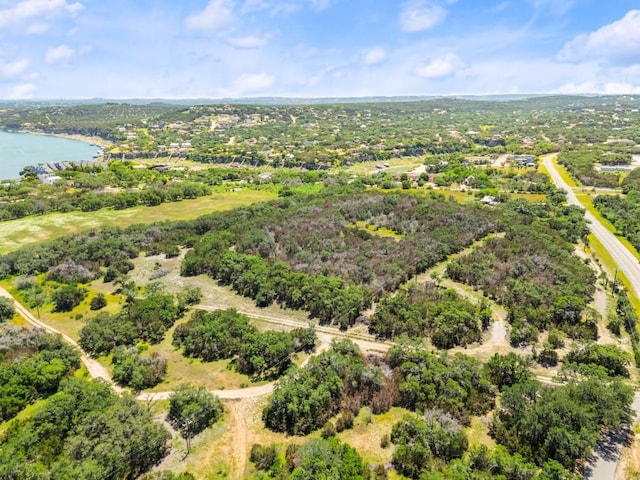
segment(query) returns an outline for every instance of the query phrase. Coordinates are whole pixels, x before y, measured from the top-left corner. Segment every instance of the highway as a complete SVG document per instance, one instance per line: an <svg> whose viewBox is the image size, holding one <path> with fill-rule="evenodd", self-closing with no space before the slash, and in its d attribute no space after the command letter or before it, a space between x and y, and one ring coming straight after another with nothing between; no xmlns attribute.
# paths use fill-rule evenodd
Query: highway
<svg viewBox="0 0 640 480"><path fill-rule="evenodd" d="M590 230L609 252L619 269L629 280L636 296L640 298L640 264L636 258L620 241L616 236L612 233L592 214L587 210L584 215L589 223ZM543 157L543 163L550 175L554 183L560 188L567 192L567 202L571 205L576 205L584 208L571 188L562 178L553 161L557 154L551 154Z"/></svg>

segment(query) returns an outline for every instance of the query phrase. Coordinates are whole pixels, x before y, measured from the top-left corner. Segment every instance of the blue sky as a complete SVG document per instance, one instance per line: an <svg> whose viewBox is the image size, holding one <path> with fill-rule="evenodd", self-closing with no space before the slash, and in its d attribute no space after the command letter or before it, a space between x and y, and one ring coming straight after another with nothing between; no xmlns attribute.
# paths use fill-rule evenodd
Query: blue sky
<svg viewBox="0 0 640 480"><path fill-rule="evenodd" d="M0 98L210 98L270 96L305 97L484 94L507 93L640 93L640 2L633 0L387 0L0 0Z"/></svg>

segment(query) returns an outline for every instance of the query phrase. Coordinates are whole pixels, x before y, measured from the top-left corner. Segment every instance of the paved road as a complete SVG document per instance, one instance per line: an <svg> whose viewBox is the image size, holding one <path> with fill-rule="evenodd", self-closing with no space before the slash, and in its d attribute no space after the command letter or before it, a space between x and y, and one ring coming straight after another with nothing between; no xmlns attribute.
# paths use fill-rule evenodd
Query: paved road
<svg viewBox="0 0 640 480"><path fill-rule="evenodd" d="M590 212L586 211L585 216L589 223L590 230L609 252L620 270L624 273L629 280L636 296L640 297L640 264L633 254ZM596 480L614 480L616 476L616 471L619 466L620 455L624 440L624 436L620 434L609 437L601 442L585 473L585 478ZM553 161L557 154L551 154L543 157L543 163L555 184L567 192L567 200L569 204L584 207L568 184L562 179ZM640 418L640 394L636 393L632 406L636 419Z"/></svg>
<svg viewBox="0 0 640 480"><path fill-rule="evenodd" d="M636 258L620 241L616 236L612 233L590 212L586 211L585 215L586 219L590 222L589 227L592 232L608 251L618 266L619 270L628 278L637 297L640 297L640 264ZM567 192L567 200L569 204L584 207L580 202L573 191L562 178L553 162L555 154L543 156L543 163L547 169L554 183L560 188Z"/></svg>

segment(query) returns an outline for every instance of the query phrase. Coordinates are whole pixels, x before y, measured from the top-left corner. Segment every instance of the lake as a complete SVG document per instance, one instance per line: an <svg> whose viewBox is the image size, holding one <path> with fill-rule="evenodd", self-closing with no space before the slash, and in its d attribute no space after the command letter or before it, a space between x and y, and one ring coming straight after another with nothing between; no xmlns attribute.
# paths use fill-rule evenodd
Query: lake
<svg viewBox="0 0 640 480"><path fill-rule="evenodd" d="M19 133L0 132L0 179L8 179L19 178L19 172L26 166L42 163L46 163L66 161L91 161L101 147L75 140L50 136Z"/></svg>

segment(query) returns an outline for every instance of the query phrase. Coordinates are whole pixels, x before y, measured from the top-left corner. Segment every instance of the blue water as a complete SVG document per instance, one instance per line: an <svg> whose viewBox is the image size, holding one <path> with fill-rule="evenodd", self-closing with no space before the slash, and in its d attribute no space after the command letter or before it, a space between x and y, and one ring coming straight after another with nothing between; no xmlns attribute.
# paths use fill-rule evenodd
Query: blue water
<svg viewBox="0 0 640 480"><path fill-rule="evenodd" d="M91 144L75 140L50 136L16 133L0 132L0 179L11 179L19 177L19 172L26 166L42 163L46 163L66 161L90 161L101 148Z"/></svg>

